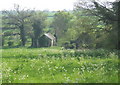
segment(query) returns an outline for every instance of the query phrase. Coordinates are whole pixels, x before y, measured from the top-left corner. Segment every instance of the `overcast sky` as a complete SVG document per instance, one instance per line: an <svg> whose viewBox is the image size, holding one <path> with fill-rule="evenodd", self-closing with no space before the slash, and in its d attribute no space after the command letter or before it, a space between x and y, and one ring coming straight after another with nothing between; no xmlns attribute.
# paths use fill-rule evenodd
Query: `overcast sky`
<svg viewBox="0 0 120 85"><path fill-rule="evenodd" d="M25 7L29 9L43 10L47 10L56 11L65 9L70 10L72 10L74 5L74 2L78 1L76 0L1 0L0 3L0 10L9 10L14 8L14 4L19 4L23 9ZM108 0L111 1L115 1L113 0Z"/></svg>
<svg viewBox="0 0 120 85"><path fill-rule="evenodd" d="M54 11L59 10L65 9L69 10L73 9L73 5L76 0L1 0L0 5L0 10L9 9L13 9L14 5L14 4L18 4L22 7L30 8L33 9L34 8L38 10L46 10L47 9L52 10L56 10Z"/></svg>

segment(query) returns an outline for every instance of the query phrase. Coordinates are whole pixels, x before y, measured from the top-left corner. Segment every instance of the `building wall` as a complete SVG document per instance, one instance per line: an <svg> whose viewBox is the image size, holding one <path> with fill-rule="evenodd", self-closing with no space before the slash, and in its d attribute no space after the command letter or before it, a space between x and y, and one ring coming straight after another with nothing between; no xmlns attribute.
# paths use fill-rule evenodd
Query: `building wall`
<svg viewBox="0 0 120 85"><path fill-rule="evenodd" d="M50 47L51 45L51 39L50 39L44 35L43 36L39 38L39 47Z"/></svg>

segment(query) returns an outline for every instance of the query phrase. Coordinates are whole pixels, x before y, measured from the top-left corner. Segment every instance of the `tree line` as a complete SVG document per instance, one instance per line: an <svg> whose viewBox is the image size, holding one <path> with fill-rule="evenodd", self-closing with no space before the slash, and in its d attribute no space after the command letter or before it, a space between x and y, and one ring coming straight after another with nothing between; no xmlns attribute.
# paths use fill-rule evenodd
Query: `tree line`
<svg viewBox="0 0 120 85"><path fill-rule="evenodd" d="M16 38L18 42L17 45L20 46L25 46L28 42L29 40L30 44L30 47L39 47L39 39L42 34L43 36L43 33L48 32L52 34L56 37L57 45L58 46L64 46L65 48L69 48L73 49L73 48L77 49L82 48L102 48L115 49L119 49L118 43L119 45L120 41L120 40L118 36L119 29L119 24L120 20L119 15L120 14L119 7L119 1L117 2L106 2L104 3L99 1L87 0L79 0L75 5L75 9L72 11L58 11L54 13L53 17L48 20L49 12L39 11L24 9L20 8L19 5L15 5L14 10L6 11L2 11L2 36L3 47L6 40L10 43L8 44L12 44L14 39Z"/></svg>

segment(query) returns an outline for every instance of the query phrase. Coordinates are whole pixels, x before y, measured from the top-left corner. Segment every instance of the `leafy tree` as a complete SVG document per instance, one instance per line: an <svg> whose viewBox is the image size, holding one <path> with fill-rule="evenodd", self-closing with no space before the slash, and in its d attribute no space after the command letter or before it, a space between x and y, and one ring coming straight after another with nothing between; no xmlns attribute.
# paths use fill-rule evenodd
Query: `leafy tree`
<svg viewBox="0 0 120 85"><path fill-rule="evenodd" d="M19 5L15 5L15 9L10 11L4 11L2 12L6 15L2 18L5 20L6 19L5 25L6 23L8 27L6 27L10 29L11 28L16 28L14 29L18 28L20 31L21 46L25 46L26 40L26 39L25 35L26 37L25 33L26 35L25 28L25 24L27 24L29 20L28 20L32 15L33 11L30 10L20 9Z"/></svg>
<svg viewBox="0 0 120 85"><path fill-rule="evenodd" d="M120 22L120 19L118 18L120 11L119 12L118 8L120 1L116 2L104 2L104 3L99 1L93 0L80 0L76 5L77 10L85 10L90 13L96 16L98 16L100 21L104 21L105 24L106 22L107 29L103 29L106 31L106 35L102 35L103 40L105 40L103 43L104 43L104 47L109 48L117 48L118 46L118 42L120 39L118 39L118 22ZM113 37L115 38L112 38ZM105 39L106 37L106 40Z"/></svg>
<svg viewBox="0 0 120 85"><path fill-rule="evenodd" d="M64 36L65 32L67 32L67 30L69 26L69 22L72 18L71 14L68 12L62 11L58 11L54 16L54 18L53 23L52 23L55 30L55 35L57 39L58 42L58 38L59 39Z"/></svg>
<svg viewBox="0 0 120 85"><path fill-rule="evenodd" d="M42 35L43 29L44 27L45 29L45 21L47 17L45 13L44 15L44 13L39 11L40 12L35 12L31 18L31 22L33 30L33 33L31 37L32 37L32 42L31 47L39 47L39 41L38 41L40 36Z"/></svg>
<svg viewBox="0 0 120 85"><path fill-rule="evenodd" d="M71 27L76 31L75 36L76 34L76 38L73 39L76 44L76 48L87 48L85 47L89 48L93 48L95 45L94 41L95 41L96 36L95 31L97 30L101 30L97 27L99 24L103 24L99 22L98 21L98 17L90 15L84 15L84 12L83 14L84 11L78 11L76 12L75 10L75 13L76 19L72 22L71 23L75 24Z"/></svg>

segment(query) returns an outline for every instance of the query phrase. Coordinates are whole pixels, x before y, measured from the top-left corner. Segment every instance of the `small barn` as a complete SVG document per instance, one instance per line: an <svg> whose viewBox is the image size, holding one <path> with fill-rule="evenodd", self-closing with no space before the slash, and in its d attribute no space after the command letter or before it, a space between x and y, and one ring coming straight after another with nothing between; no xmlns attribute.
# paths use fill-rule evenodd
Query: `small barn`
<svg viewBox="0 0 120 85"><path fill-rule="evenodd" d="M56 44L56 40L55 36L50 33L44 33L39 39L39 46L42 47L47 47L54 46Z"/></svg>

